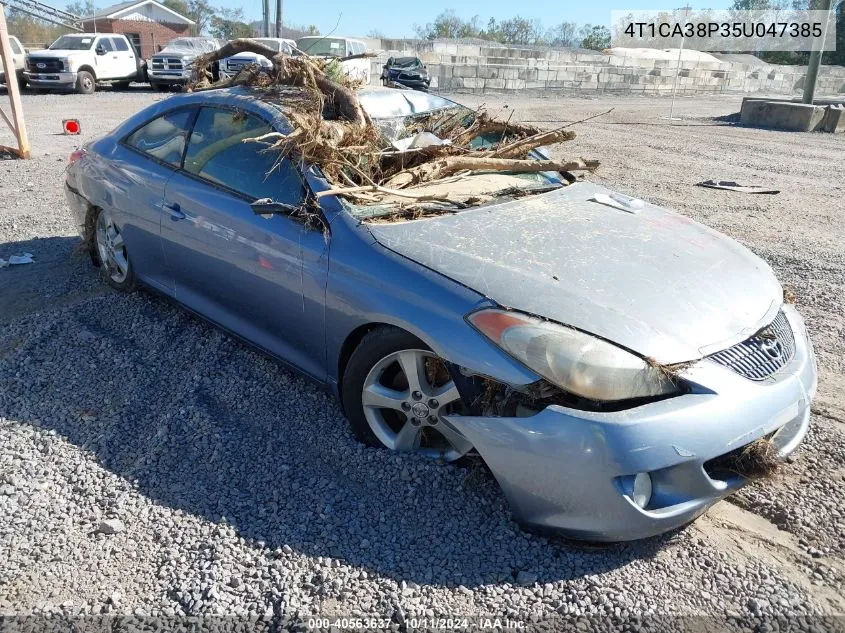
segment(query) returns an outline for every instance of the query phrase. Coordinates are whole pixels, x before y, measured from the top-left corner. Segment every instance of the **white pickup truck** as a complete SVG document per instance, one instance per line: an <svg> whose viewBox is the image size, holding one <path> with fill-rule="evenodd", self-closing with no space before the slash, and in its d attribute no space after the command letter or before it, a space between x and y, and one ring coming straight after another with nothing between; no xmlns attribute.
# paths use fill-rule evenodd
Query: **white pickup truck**
<svg viewBox="0 0 845 633"><path fill-rule="evenodd" d="M85 33L62 35L47 49L31 53L27 57L26 81L35 89L72 89L81 94L92 94L98 82L110 82L117 87L127 87L131 81L145 81L145 66L127 38L121 34Z"/></svg>
<svg viewBox="0 0 845 633"><path fill-rule="evenodd" d="M252 64L257 64L262 68L272 68L272 61L266 57L250 52L243 52L221 60L219 70L221 78L230 78L234 76L242 69ZM276 52L282 52L291 55L295 44L294 40L278 38L253 38L253 40L270 48Z"/></svg>
<svg viewBox="0 0 845 633"><path fill-rule="evenodd" d="M148 77L151 87L160 91L169 91L171 87L186 85L197 77L193 65L197 56L218 50L225 44L225 40L208 37L181 37L170 41L165 48L152 56L148 66ZM214 81L219 78L219 66L216 61L211 68Z"/></svg>
<svg viewBox="0 0 845 633"><path fill-rule="evenodd" d="M362 81L364 85L369 85L371 77L371 59L363 56L367 51L366 44L361 40L345 37L311 36L305 36L296 40L296 48L293 55L304 53L312 56L326 58L344 58L352 56L362 56L352 59L347 59L340 63L341 68L350 78Z"/></svg>
<svg viewBox="0 0 845 633"><path fill-rule="evenodd" d="M14 36L10 36L10 43L12 54L12 66L15 70L18 78L19 85L23 88L24 82L25 59L26 54L24 49L19 40ZM6 84L6 72L4 68L2 59L0 59L0 84Z"/></svg>

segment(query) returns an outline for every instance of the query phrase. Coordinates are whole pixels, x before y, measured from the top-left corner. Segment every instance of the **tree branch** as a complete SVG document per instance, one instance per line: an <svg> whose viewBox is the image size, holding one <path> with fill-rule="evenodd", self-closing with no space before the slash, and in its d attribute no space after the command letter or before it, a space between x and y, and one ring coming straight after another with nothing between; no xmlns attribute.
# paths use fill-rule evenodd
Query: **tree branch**
<svg viewBox="0 0 845 633"><path fill-rule="evenodd" d="M450 156L442 159L431 161L410 169L397 173L384 184L391 187L403 187L421 182L429 182L455 173L463 170L480 171L498 171L516 173L525 173L551 171L557 172L570 171L593 171L599 167L599 161L591 160L577 160L562 162L551 160L519 160L469 156Z"/></svg>

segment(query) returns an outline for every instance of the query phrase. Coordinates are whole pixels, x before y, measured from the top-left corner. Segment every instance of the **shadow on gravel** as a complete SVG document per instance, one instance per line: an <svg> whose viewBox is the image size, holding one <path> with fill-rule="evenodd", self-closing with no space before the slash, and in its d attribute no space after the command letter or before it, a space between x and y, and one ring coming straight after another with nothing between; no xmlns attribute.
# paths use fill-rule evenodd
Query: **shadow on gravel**
<svg viewBox="0 0 845 633"><path fill-rule="evenodd" d="M719 122L739 126L741 118L740 111L735 113L725 115L712 117L712 121Z"/></svg>
<svg viewBox="0 0 845 633"><path fill-rule="evenodd" d="M81 249L81 239L77 237L48 237L15 242L0 243L0 259L7 260L14 255L32 254L34 262L30 264L13 265L0 269L0 324L10 323L19 318L29 314L61 308L81 299L101 295L108 290L100 281L87 256Z"/></svg>
<svg viewBox="0 0 845 633"><path fill-rule="evenodd" d="M132 529L151 532L157 540L172 544L192 543L196 555L216 561L216 549L228 547L225 532L212 529L200 544L183 537L189 514L212 523L228 523L258 553L271 558L289 556L291 551L340 559L367 572L415 583L470 587L501 582L545 583L593 575L656 555L672 536L594 549L524 533L511 521L506 504L495 482L483 468L460 468L364 447L355 442L333 397L181 309L145 292L124 295L105 288L84 254L75 254L76 238L49 238L0 245L0 256L31 251L37 263L0 271L3 325L0 335L0 417L54 431L94 456L105 468L127 480L158 505L149 516L129 509L116 498L89 498L103 512L115 512ZM73 482L85 497L85 475ZM76 519L87 528L88 512Z"/></svg>

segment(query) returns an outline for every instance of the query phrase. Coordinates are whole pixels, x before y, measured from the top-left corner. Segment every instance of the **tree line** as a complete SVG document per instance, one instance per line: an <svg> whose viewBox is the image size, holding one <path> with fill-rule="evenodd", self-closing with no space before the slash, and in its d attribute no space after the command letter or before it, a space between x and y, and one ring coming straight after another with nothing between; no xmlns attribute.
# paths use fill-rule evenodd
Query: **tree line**
<svg viewBox="0 0 845 633"><path fill-rule="evenodd" d="M777 0L733 0L731 10L818 10L821 0ZM824 52L822 56L822 64L845 66L845 2L841 2L838 6L836 14L836 50ZM762 51L755 54L762 60L774 64L807 65L809 58L809 52L793 51Z"/></svg>
<svg viewBox="0 0 845 633"><path fill-rule="evenodd" d="M610 47L610 30L604 25L580 24L566 21L547 29L539 19L530 19L519 16L501 21L491 18L484 25L479 15L464 20L451 9L442 12L433 21L426 24L414 26L415 33L421 40L474 38L510 45L549 46L567 48L582 48L600 50Z"/></svg>

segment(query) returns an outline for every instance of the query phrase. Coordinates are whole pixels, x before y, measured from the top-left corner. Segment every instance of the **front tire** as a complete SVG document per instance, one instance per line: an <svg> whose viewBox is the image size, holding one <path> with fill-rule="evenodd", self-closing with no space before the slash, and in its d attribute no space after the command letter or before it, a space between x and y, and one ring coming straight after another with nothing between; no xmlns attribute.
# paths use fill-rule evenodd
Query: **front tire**
<svg viewBox="0 0 845 633"><path fill-rule="evenodd" d="M119 228L115 223L110 212L104 209L97 209L93 218L93 253L95 261L101 268L106 283L119 290L127 292L131 292L136 287L136 278L123 237Z"/></svg>
<svg viewBox="0 0 845 633"><path fill-rule="evenodd" d="M89 71L80 71L77 73L76 92L80 94L93 94L96 89L96 84L94 76Z"/></svg>
<svg viewBox="0 0 845 633"><path fill-rule="evenodd" d="M365 336L352 355L343 376L342 395L344 409L355 437L364 444L404 452L412 452L446 462L456 461L472 449L472 444L445 421L444 416L461 410L460 395L443 361L418 339L409 333L394 327L385 326L374 329Z"/></svg>

